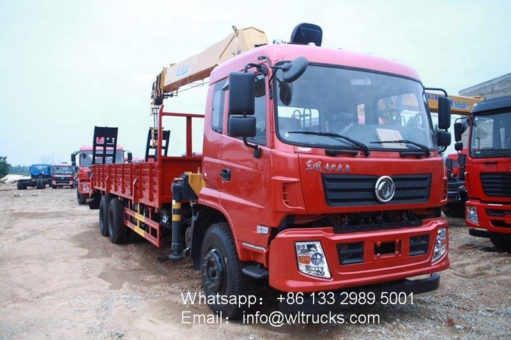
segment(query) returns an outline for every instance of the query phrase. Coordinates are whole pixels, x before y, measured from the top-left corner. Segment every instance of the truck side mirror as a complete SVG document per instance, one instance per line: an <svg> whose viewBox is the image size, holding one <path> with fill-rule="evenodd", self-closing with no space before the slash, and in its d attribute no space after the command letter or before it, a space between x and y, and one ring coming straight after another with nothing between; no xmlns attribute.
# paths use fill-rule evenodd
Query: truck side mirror
<svg viewBox="0 0 511 340"><path fill-rule="evenodd" d="M448 98L446 97L439 96L438 99L438 127L441 129L446 130L450 127L451 121L451 113L450 102Z"/></svg>
<svg viewBox="0 0 511 340"><path fill-rule="evenodd" d="M249 117L231 116L229 118L229 127L228 132L229 136L234 137L244 137L242 138L250 137L254 137L256 134L256 118L252 116Z"/></svg>
<svg viewBox="0 0 511 340"><path fill-rule="evenodd" d="M229 109L227 113L237 115L250 115L254 114L255 106L255 92L254 88L255 76L253 73L236 72L229 73Z"/></svg>
<svg viewBox="0 0 511 340"><path fill-rule="evenodd" d="M446 147L450 145L451 141L451 135L449 132L445 131L437 131L437 145L442 147Z"/></svg>
<svg viewBox="0 0 511 340"><path fill-rule="evenodd" d="M128 152L127 155L127 159L128 163L132 163L132 161L133 157L131 152Z"/></svg>
<svg viewBox="0 0 511 340"><path fill-rule="evenodd" d="M281 68L283 72L282 77L283 81L287 83L291 83L298 79L304 72L308 66L308 60L304 57L298 57L292 61L283 65Z"/></svg>
<svg viewBox="0 0 511 340"><path fill-rule="evenodd" d="M72 153L71 156L71 162L72 166L76 166L76 153Z"/></svg>
<svg viewBox="0 0 511 340"><path fill-rule="evenodd" d="M256 136L256 119L253 115L255 111L255 77L254 73L236 72L229 73L229 120L228 135L232 137L242 137L245 145L250 148L254 149L254 157L258 158L261 157L261 151L257 144L248 143L247 138Z"/></svg>
<svg viewBox="0 0 511 340"><path fill-rule="evenodd" d="M228 135L232 137L254 137L256 133L256 118L252 116L255 110L255 89L254 85L255 81L255 75L252 73L236 72L232 72L229 76L229 122Z"/></svg>
<svg viewBox="0 0 511 340"><path fill-rule="evenodd" d="M463 142L459 141L455 143L455 149L456 151L460 151L463 150Z"/></svg>

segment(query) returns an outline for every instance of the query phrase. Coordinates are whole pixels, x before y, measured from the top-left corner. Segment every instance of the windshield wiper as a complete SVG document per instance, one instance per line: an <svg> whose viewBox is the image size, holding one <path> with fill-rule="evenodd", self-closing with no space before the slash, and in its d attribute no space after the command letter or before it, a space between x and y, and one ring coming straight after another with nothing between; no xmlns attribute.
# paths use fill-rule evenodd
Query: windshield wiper
<svg viewBox="0 0 511 340"><path fill-rule="evenodd" d="M428 158L430 155L430 149L426 146L422 144L414 142L414 141L407 140L401 139L402 140L398 140L378 141L373 141L369 143L373 143L376 144L395 143L401 143L410 144L417 147L419 149L424 152L427 156Z"/></svg>
<svg viewBox="0 0 511 340"><path fill-rule="evenodd" d="M369 151L368 147L364 144L349 137L335 133L326 132L314 131L287 131L287 133L295 133L313 135L331 137L335 139L338 138L349 142L353 145L357 146L360 150L362 150L365 156L369 156Z"/></svg>

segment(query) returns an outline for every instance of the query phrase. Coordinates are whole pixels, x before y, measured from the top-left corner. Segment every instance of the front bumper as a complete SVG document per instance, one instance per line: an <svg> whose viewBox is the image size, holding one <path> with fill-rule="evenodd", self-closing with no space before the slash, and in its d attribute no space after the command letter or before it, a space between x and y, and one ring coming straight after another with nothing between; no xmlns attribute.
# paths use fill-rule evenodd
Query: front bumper
<svg viewBox="0 0 511 340"><path fill-rule="evenodd" d="M442 219L425 220L422 226L387 230L341 234L334 233L333 228L320 228L288 229L279 233L272 242L270 247L269 270L269 283L271 287L284 292L300 292L329 291L395 281L424 274L430 274L447 269L449 265L447 251L436 263L431 264L438 228L447 228L447 223ZM330 279L318 278L301 273L298 269L295 248L295 241L320 241L326 257L331 275ZM355 263L342 263L339 247L345 244L362 244L363 250L362 261ZM427 246L423 253L413 254L411 242L418 237L428 239ZM393 245L392 252L387 251L379 253L379 245Z"/></svg>
<svg viewBox="0 0 511 340"><path fill-rule="evenodd" d="M490 233L507 234L511 234L511 204L491 203L487 203L472 199L466 202L466 208L472 207L476 207L479 223L476 224L469 220L468 216L466 216L466 225L470 228L476 228L485 229ZM480 232L476 231L471 232L472 236L490 237L488 236L483 236L485 230L480 230Z"/></svg>
<svg viewBox="0 0 511 340"><path fill-rule="evenodd" d="M419 279L410 279L400 280L383 284L344 289L331 292L326 296L334 298L326 300L318 298L312 298L310 294L303 296L303 299L298 300L300 303L296 303L297 300L285 299L283 299L279 306L279 310L284 313L293 313L302 312L319 314L337 310L350 308L359 305L378 304L388 300L382 299L389 296L393 293L406 296L406 299L410 299L409 294L418 294L433 291L439 288L440 280L440 276L437 272L428 277ZM367 297L362 299L346 299L349 293L354 293L358 294L354 296ZM375 301L373 302L367 298L372 293ZM360 294L365 292L365 296Z"/></svg>

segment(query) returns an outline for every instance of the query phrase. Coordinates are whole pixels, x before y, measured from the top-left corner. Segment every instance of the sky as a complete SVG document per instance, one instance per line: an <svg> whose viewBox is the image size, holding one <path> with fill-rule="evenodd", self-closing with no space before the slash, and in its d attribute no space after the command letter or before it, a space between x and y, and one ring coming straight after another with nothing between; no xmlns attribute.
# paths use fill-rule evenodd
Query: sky
<svg viewBox="0 0 511 340"><path fill-rule="evenodd" d="M511 72L511 0L373 1L369 0L347 1L273 1L178 1L34 0L0 0L0 156L6 156L10 165L28 165L39 162L55 163L70 160L70 154L81 146L91 144L94 126L115 126L119 128L118 143L141 159L145 152L147 129L153 124L150 112L150 92L153 81L163 67L198 53L230 34L234 25L240 28L253 26L266 32L269 40L288 40L293 29L298 23L309 22L323 27L323 47L338 48L397 60L416 68L425 87L443 87L450 94L457 94L460 90ZM204 113L206 96L204 87L166 101L168 111Z"/></svg>

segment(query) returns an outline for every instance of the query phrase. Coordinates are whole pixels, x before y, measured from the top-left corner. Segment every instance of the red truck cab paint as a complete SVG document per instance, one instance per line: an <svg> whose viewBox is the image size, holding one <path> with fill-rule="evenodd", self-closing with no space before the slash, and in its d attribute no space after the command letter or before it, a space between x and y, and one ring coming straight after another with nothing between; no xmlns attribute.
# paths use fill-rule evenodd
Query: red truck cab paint
<svg viewBox="0 0 511 340"><path fill-rule="evenodd" d="M266 280L272 288L285 292L336 291L384 284L388 289L421 292L437 289L439 281L437 273L449 267L447 222L441 217L441 206L447 202L447 184L442 158L437 150L439 145L448 145L451 137L446 132L434 130L422 85L415 70L399 63L370 56L312 46L288 44L259 46L223 62L211 72L204 121L203 155L193 155L191 148L192 119L202 115L165 112L161 103L165 72L159 75L153 89L159 110L156 118L159 142L156 162L129 164L96 164L92 166L92 196L99 210L100 232L114 243L129 242L129 233L135 232L157 246L163 246L163 235L170 231L172 238L170 259L177 259L189 254L202 274L202 285L206 296L253 294L252 281ZM161 154L162 119L169 116L186 118L187 152L183 157L168 157ZM449 101L439 99L439 128L446 131L450 124ZM241 315L239 306L210 303L213 310L231 318ZM427 278L406 280L429 273Z"/></svg>
<svg viewBox="0 0 511 340"><path fill-rule="evenodd" d="M469 123L470 134L469 151L466 172L466 184L469 199L466 204L466 223L472 236L488 237L496 247L511 250L511 96L507 96L479 102L474 108Z"/></svg>

